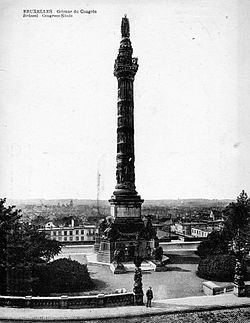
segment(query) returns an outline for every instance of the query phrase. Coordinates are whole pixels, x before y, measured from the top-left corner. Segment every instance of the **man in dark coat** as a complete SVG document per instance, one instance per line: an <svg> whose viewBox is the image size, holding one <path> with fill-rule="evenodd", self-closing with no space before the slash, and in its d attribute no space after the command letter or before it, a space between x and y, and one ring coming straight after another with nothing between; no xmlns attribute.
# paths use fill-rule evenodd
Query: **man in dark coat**
<svg viewBox="0 0 250 323"><path fill-rule="evenodd" d="M147 307L151 307L151 301L153 298L153 293L152 288L150 285L149 288L146 292L147 301L146 306Z"/></svg>

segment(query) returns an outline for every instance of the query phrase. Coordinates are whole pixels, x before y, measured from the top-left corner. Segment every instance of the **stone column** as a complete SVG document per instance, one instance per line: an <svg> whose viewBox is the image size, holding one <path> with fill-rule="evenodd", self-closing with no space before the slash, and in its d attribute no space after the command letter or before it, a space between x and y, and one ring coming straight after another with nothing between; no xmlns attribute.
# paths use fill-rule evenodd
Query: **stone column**
<svg viewBox="0 0 250 323"><path fill-rule="evenodd" d="M111 207L111 213L114 218L118 217L123 218L141 218L141 205L143 202L136 191L135 180L135 173L134 130L134 111L133 86L134 78L138 68L137 58L132 58L133 50L130 39L129 24L127 17L123 17L122 22L121 31L122 37L117 58L115 61L114 74L117 79L118 83L117 119L117 145L116 168L116 183L115 190L110 201Z"/></svg>
<svg viewBox="0 0 250 323"><path fill-rule="evenodd" d="M138 69L137 58L132 58L133 49L129 38L130 34L129 29L129 21L125 16L122 20L122 25L121 30L122 38L120 44L119 52L114 67L114 74L117 78L118 82L118 92L117 113L118 117L117 124L117 159L116 176L117 186L116 184L114 195L136 195L135 186L135 181L134 162L135 158L134 153L134 112L133 89L133 84L135 75Z"/></svg>

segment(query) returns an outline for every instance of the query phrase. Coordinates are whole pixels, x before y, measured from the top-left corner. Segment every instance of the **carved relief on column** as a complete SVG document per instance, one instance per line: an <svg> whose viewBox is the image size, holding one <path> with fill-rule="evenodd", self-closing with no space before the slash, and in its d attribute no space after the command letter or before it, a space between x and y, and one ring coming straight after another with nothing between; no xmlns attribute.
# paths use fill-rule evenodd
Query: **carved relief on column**
<svg viewBox="0 0 250 323"><path fill-rule="evenodd" d="M123 184L123 188L135 188L134 181L135 181L134 166L134 157L129 154L125 152L121 153L118 153L117 158L117 169L116 174L117 184Z"/></svg>
<svg viewBox="0 0 250 323"><path fill-rule="evenodd" d="M133 101L133 78L126 77L122 77L122 76L118 78L118 103L120 100Z"/></svg>

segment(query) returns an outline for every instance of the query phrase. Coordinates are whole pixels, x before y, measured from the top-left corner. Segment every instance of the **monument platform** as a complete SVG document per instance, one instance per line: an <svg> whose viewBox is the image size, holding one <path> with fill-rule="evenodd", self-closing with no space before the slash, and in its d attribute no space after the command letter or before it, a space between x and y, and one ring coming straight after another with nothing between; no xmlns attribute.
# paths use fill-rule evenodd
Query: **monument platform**
<svg viewBox="0 0 250 323"><path fill-rule="evenodd" d="M109 267L112 272L115 270L111 269L115 266L111 263L101 262L97 260L97 254L93 253L85 255L87 256L87 264L93 265L104 266ZM153 262L149 261L143 261L141 265L141 270L145 272L146 271L154 271L156 270L156 266ZM125 269L125 273L128 272L134 272L135 270L135 266L133 262L126 262L124 263L123 264Z"/></svg>

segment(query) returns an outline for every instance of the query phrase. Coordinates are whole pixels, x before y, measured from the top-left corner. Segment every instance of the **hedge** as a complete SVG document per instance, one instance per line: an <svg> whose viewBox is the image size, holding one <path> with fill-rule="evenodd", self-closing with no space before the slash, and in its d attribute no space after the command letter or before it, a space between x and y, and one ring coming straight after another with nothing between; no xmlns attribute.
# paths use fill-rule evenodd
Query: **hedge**
<svg viewBox="0 0 250 323"><path fill-rule="evenodd" d="M34 266L33 275L35 277L33 285L33 295L46 296L52 293L64 293L83 292L92 288L93 287L93 283L91 279L86 265L80 264L79 262L70 260L71 259L62 258L46 264L42 264L35 267Z"/></svg>
<svg viewBox="0 0 250 323"><path fill-rule="evenodd" d="M226 255L222 255L210 256L206 258L201 258L199 262L197 273L198 276L202 278L217 281L233 281L234 277L235 267L236 261L235 257L236 256L224 254Z"/></svg>

